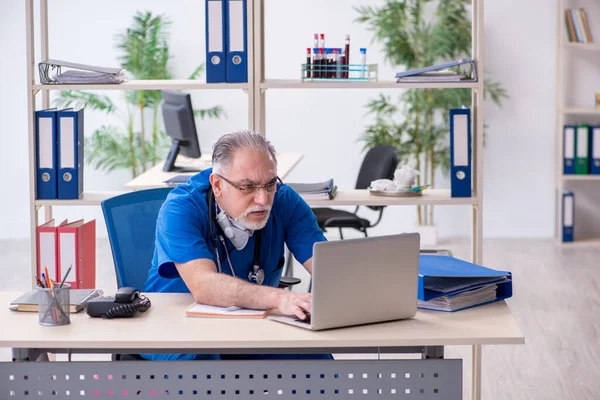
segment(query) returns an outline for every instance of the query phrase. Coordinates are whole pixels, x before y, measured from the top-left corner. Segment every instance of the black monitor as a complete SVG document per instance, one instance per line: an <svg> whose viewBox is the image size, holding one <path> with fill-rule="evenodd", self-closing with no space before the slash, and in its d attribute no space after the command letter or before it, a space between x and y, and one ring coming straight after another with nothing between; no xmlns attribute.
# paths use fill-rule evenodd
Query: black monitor
<svg viewBox="0 0 600 400"><path fill-rule="evenodd" d="M201 158L201 153L197 135L190 94L171 91L163 91L163 99L162 110L165 128L167 135L172 139L172 145L163 168L164 172L197 172L201 170L185 167L179 167L175 166L175 162L179 153L190 158Z"/></svg>

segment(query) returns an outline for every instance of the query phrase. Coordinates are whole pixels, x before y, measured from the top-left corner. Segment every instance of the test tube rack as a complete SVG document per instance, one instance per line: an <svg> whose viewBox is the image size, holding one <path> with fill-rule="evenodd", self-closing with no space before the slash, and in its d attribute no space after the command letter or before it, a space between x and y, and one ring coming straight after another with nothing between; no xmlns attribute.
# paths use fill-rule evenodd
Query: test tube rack
<svg viewBox="0 0 600 400"><path fill-rule="evenodd" d="M330 65L308 64L301 64L301 79L303 82L326 81L357 81L376 82L378 79L378 64L336 64Z"/></svg>

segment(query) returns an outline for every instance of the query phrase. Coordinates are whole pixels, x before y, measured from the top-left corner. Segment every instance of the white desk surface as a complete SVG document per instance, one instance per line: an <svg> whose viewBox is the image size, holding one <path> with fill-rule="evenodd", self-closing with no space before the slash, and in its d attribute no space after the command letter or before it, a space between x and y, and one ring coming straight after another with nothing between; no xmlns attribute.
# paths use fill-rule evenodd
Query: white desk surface
<svg viewBox="0 0 600 400"><path fill-rule="evenodd" d="M184 311L193 301L191 294L152 293L148 294L153 306L145 313L140 313L134 318L108 320L89 317L84 311L71 315L71 324L63 326L51 327L38 325L38 313L9 311L9 303L19 296L21 292L0 292L0 327L0 347L27 348L120 349L201 349L336 348L463 345L510 344L524 344L524 338L508 307L504 301L452 313L420 310L413 319L315 332L265 319L216 319L185 316Z"/></svg>
<svg viewBox="0 0 600 400"><path fill-rule="evenodd" d="M125 189L137 190L168 186L163 182L177 175L193 175L198 172L166 172L162 171L165 162L161 162L125 184ZM277 153L278 167L278 174L282 181L303 157L303 153ZM200 169L205 169L211 167L211 154L203 154L200 159L191 159L180 156L179 155L175 164L181 167L192 167Z"/></svg>

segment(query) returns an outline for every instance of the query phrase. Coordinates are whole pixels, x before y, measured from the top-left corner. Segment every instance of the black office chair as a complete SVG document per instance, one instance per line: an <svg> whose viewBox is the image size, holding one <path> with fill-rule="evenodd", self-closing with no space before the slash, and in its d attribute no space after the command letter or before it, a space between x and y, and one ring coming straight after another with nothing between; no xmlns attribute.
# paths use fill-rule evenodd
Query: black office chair
<svg viewBox="0 0 600 400"><path fill-rule="evenodd" d="M393 179L395 170L398 164L399 160L396 148L389 145L379 145L370 149L367 153L361 166L355 188L358 189L367 189L372 181L379 179ZM357 213L360 207L358 205L353 212L325 207L311 208L317 219L318 225L325 232L330 228L338 228L340 234L340 238L344 240L342 229L347 228L351 228L360 231L367 237L367 229L375 227L381 221L383 212L385 206L366 206L370 209L379 213L377 218L374 223L367 219L359 217Z"/></svg>

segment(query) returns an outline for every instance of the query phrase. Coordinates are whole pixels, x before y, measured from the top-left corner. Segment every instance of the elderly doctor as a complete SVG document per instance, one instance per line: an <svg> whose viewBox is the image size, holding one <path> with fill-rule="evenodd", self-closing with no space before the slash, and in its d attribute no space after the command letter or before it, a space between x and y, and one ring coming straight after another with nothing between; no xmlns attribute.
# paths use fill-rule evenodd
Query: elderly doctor
<svg viewBox="0 0 600 400"><path fill-rule="evenodd" d="M160 210L157 222L155 248L151 269L144 289L148 292L190 292L198 303L219 306L237 306L255 309L277 309L283 313L304 319L311 308L311 295L277 288L284 263L284 243L308 272L312 274L312 252L314 243L326 240L309 206L295 191L281 183L277 175L277 161L275 148L261 135L248 130L223 135L214 146L212 157L212 167L193 176L188 182L173 189ZM142 355L150 359L204 359L202 355L164 355Z"/></svg>

